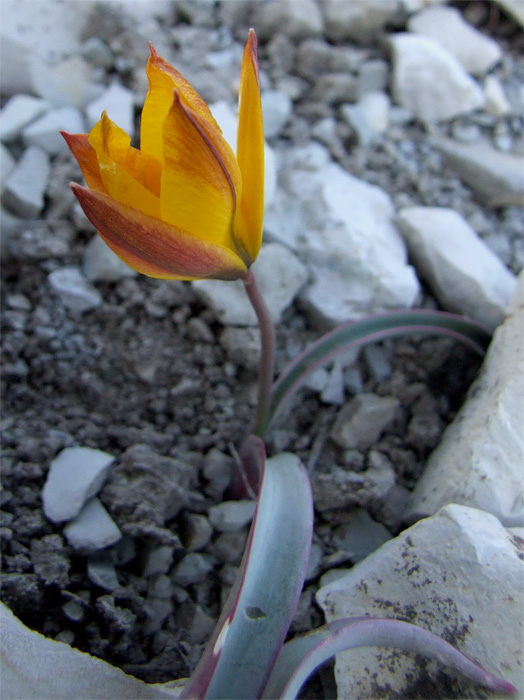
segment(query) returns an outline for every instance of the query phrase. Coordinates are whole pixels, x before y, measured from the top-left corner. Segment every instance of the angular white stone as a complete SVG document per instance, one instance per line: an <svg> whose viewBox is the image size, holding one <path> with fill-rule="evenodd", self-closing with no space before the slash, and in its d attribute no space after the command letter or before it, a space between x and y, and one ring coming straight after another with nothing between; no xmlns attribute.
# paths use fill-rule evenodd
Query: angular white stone
<svg viewBox="0 0 524 700"><path fill-rule="evenodd" d="M285 32L288 37L295 40L300 40L308 37L321 35L323 28L323 20L322 13L317 3L313 0L301 0L300 4L294 0L272 0L261 5L256 4L252 21L257 30L257 35L260 41L265 41L271 38L276 32L281 31L285 26Z"/></svg>
<svg viewBox="0 0 524 700"><path fill-rule="evenodd" d="M383 397L372 393L362 393L352 398L339 412L330 434L331 438L341 447L347 449L369 449L378 438L392 419L399 405L399 401L396 397L388 396Z"/></svg>
<svg viewBox="0 0 524 700"><path fill-rule="evenodd" d="M487 112L497 117L505 116L511 112L511 106L506 96L501 81L494 75L488 75L485 79L483 85L486 101L484 109Z"/></svg>
<svg viewBox="0 0 524 700"><path fill-rule="evenodd" d="M390 101L388 97L385 93L372 91L364 94L357 104L343 104L340 110L341 114L355 131L360 145L367 146L375 140L377 136L385 132L388 126L389 120Z"/></svg>
<svg viewBox="0 0 524 700"><path fill-rule="evenodd" d="M38 146L51 155L57 155L68 150L67 144L59 132L62 130L75 134L85 132L85 127L84 120L80 111L74 107L62 107L49 111L28 126L23 131L23 136L24 142L28 145Z"/></svg>
<svg viewBox="0 0 524 700"><path fill-rule="evenodd" d="M64 529L65 536L70 545L77 551L83 554L88 554L112 545L121 540L122 534L98 498L93 497L83 506L80 512L73 520L68 523Z"/></svg>
<svg viewBox="0 0 524 700"><path fill-rule="evenodd" d="M503 321L505 311L517 282L514 276L477 235L468 223L453 209L430 207L408 207L399 211L397 222L407 242L411 257L420 275L426 279L430 287L445 309L463 314L482 322L492 330Z"/></svg>
<svg viewBox="0 0 524 700"><path fill-rule="evenodd" d="M282 314L289 306L307 279L306 268L288 248L276 243L264 245L252 268L273 320L276 324L280 319ZM227 325L253 326L258 324L256 315L248 299L242 281L225 283L218 280L200 280L192 283L195 290L215 311L220 321Z"/></svg>
<svg viewBox="0 0 524 700"><path fill-rule="evenodd" d="M250 523L255 512L256 502L249 500L238 501L225 501L217 505L210 508L209 515L209 523L216 529L222 532L228 532L238 530Z"/></svg>
<svg viewBox="0 0 524 700"><path fill-rule="evenodd" d="M15 167L16 162L9 151L4 145L0 143L0 185L3 192L4 181L6 181L9 175Z"/></svg>
<svg viewBox="0 0 524 700"><path fill-rule="evenodd" d="M405 33L390 34L390 44L392 48L393 68L392 88L395 101L402 106L409 109L415 117L426 123L432 123L451 119L461 114L470 113L484 104L484 95L478 83L469 76L457 60L435 40L429 37Z"/></svg>
<svg viewBox="0 0 524 700"><path fill-rule="evenodd" d="M83 271L89 281L117 281L126 277L132 277L137 275L138 273L121 260L98 235L95 235L85 248L83 260Z"/></svg>
<svg viewBox="0 0 524 700"><path fill-rule="evenodd" d="M352 568L347 575L328 584L318 591L317 600L329 622L337 618L360 616L403 618L449 640L458 648L493 673L514 684L518 690L516 698L524 695L524 679L521 666L523 650L522 613L524 602L522 546L493 515L472 508L450 505L405 531ZM414 686L419 678L424 677L434 690L430 697L449 697L440 679L441 674L448 676L462 698L479 698L478 689L467 681L460 680L453 672L433 663L422 672L413 656L386 649L352 649L337 655L335 672L339 697L360 700L376 697L375 687L388 687L394 697L406 697L408 688Z"/></svg>
<svg viewBox="0 0 524 700"><path fill-rule="evenodd" d="M314 320L324 325L333 325L380 310L412 306L419 291L419 284L413 269L407 263L407 254L404 242L393 223L394 208L391 199L384 191L353 176L331 161L326 149L318 144L312 144L306 147L287 151L280 172L280 184L274 205L266 212L265 231L272 238L291 248L309 268L313 281L299 296Z"/></svg>
<svg viewBox="0 0 524 700"><path fill-rule="evenodd" d="M102 112L105 110L109 118L114 122L127 134L132 137L135 129L133 104L134 98L132 92L122 86L117 82L113 82L99 97L88 105L86 109L89 130L100 120Z"/></svg>
<svg viewBox="0 0 524 700"><path fill-rule="evenodd" d="M360 0L348 2L337 0L325 0L322 5L324 14L326 27L325 31L328 39L337 42L350 39L362 43L367 42L378 35L384 28L387 22L393 19L399 11L399 2L395 0Z"/></svg>
<svg viewBox="0 0 524 700"><path fill-rule="evenodd" d="M283 92L278 90L267 90L262 93L261 99L264 124L264 134L266 138L270 138L278 136L281 130L285 125L291 115L292 109L292 102L289 96Z"/></svg>
<svg viewBox="0 0 524 700"><path fill-rule="evenodd" d="M102 88L94 82L94 68L78 54L62 61L54 66L41 61L34 60L31 64L31 75L35 91L42 97L56 107L69 107L73 106L82 109L102 92Z"/></svg>
<svg viewBox="0 0 524 700"><path fill-rule="evenodd" d="M495 514L506 526L524 525L524 485L522 475L524 455L524 274L521 273L515 293L507 313L507 319L496 331L479 377L470 390L467 400L452 423L447 427L440 444L429 458L426 468L414 491L405 516L407 522L434 513L440 507L448 503L458 503L474 506Z"/></svg>
<svg viewBox="0 0 524 700"><path fill-rule="evenodd" d="M482 140L472 144L460 143L454 140L442 137L431 138L432 144L442 152L445 160L457 173L462 180L471 187L483 204L490 206L501 206L513 204L521 207L524 194L524 172L522 156L502 152L494 148L486 141Z"/></svg>
<svg viewBox="0 0 524 700"><path fill-rule="evenodd" d="M5 4L4 2L3 20L2 27L0 31L0 63L2 66L2 93L8 96L15 96L20 94L33 93L34 88L30 70L31 60L30 54L25 45L21 42L11 37L5 30L4 24L6 15L11 15L5 12Z"/></svg>
<svg viewBox="0 0 524 700"><path fill-rule="evenodd" d="M49 104L43 99L29 95L22 94L15 95L8 100L0 112L0 139L5 142L11 141L17 138L21 130L37 118L49 108Z"/></svg>
<svg viewBox="0 0 524 700"><path fill-rule="evenodd" d="M102 303L102 298L99 292L92 286L87 281L78 268L69 267L55 270L49 274L48 279L50 285L53 289L60 297L64 306L74 311L82 313L97 307Z"/></svg>
<svg viewBox="0 0 524 700"><path fill-rule="evenodd" d="M85 30L85 22L91 11L89 3L57 3L45 1L35 3L31 0L2 0L1 44L3 49L4 37L20 43L24 47L26 54L32 54L38 61L56 62L78 51L80 33ZM11 61L5 60L2 53L2 72L11 70L10 63L19 60L19 55L10 56Z"/></svg>
<svg viewBox="0 0 524 700"><path fill-rule="evenodd" d="M98 493L107 476L111 464L114 460L113 456L100 450L84 447L73 447L63 449L51 463L42 494L44 512L47 518L56 523L70 520L76 516L88 499Z"/></svg>
<svg viewBox="0 0 524 700"><path fill-rule="evenodd" d="M176 697L180 694L181 688L164 688L161 684L149 685L131 676L105 662L31 630L21 623L4 604L0 602L0 624L2 631L0 638L0 673L2 680L2 697L29 700L76 700L80 698L97 698L101 700L123 700L130 697L136 700L157 700Z"/></svg>
<svg viewBox="0 0 524 700"><path fill-rule="evenodd" d="M23 218L36 218L44 206L44 196L48 183L50 172L49 158L46 152L35 146L30 146L25 151L5 182L4 203L13 213Z"/></svg>
<svg viewBox="0 0 524 700"><path fill-rule="evenodd" d="M411 32L431 37L435 40L455 57L468 73L475 75L483 75L493 67L502 58L502 50L498 43L480 32L463 19L461 12L455 8L444 6L433 6L425 9L411 17L408 23L408 27Z"/></svg>

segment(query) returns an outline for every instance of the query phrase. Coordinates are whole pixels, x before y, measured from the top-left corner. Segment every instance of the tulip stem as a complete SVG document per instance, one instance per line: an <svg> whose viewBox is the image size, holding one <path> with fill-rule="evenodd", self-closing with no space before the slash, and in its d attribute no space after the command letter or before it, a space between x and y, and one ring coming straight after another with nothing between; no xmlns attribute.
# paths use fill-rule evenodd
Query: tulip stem
<svg viewBox="0 0 524 700"><path fill-rule="evenodd" d="M243 280L248 297L256 313L259 325L261 340L261 351L259 373L259 389L257 406L252 434L262 436L265 432L269 410L274 371L275 343L275 329L267 306L252 270L250 268L244 276Z"/></svg>

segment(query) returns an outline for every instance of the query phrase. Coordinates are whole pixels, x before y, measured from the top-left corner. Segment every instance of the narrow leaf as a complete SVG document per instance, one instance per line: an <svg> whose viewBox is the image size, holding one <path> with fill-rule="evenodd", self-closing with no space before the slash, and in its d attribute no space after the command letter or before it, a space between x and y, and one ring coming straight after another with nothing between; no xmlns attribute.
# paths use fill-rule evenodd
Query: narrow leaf
<svg viewBox="0 0 524 700"><path fill-rule="evenodd" d="M287 452L267 460L262 467L262 478L255 516L239 575L214 633L194 674L183 693L181 698L250 698L254 699L260 696L285 637L296 607L305 576L312 536L313 510L309 480L305 469L297 457ZM254 453L260 455L257 443L253 441Z"/></svg>
<svg viewBox="0 0 524 700"><path fill-rule="evenodd" d="M388 619L358 617L336 620L308 634L294 639L284 645L278 658L264 692L263 698L277 698L288 700L296 698L304 682L320 665L338 653L351 648L371 646L390 647L417 654L437 661L453 669L476 684L500 693L513 694L516 690L513 685L488 672L474 661L439 637L421 628L406 622Z"/></svg>
<svg viewBox="0 0 524 700"><path fill-rule="evenodd" d="M330 360L337 354L350 348L386 339L392 337L416 334L431 335L443 335L454 338L470 347L479 354L483 355L490 341L491 333L478 322L451 313L427 310L407 310L390 312L343 324L323 336L309 347L287 367L274 384L269 412L266 423L258 428L258 435L263 436L282 408L284 404L300 386L311 372Z"/></svg>

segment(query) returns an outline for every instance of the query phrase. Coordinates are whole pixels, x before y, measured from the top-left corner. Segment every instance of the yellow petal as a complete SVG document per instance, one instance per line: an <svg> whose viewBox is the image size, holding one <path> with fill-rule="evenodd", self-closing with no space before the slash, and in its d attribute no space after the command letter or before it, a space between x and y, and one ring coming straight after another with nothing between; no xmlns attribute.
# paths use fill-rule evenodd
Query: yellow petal
<svg viewBox="0 0 524 700"><path fill-rule="evenodd" d="M175 91L171 108L164 123L163 140L164 147L161 192L161 218L169 223L186 230L190 230L195 235L232 248L231 225L237 198L237 191L240 187L240 175L234 154L218 130L214 129L205 119L182 103L179 94Z"/></svg>
<svg viewBox="0 0 524 700"><path fill-rule="evenodd" d="M72 188L86 215L103 239L121 259L138 271L152 277L167 279L185 279L213 278L227 280L238 279L246 273L246 267L242 260L232 251L221 246L197 238L190 233L173 227L158 219L148 216L105 195L74 184Z"/></svg>
<svg viewBox="0 0 524 700"><path fill-rule="evenodd" d="M164 122L171 108L173 100L173 90L177 90L183 103L196 112L212 126L220 130L207 105L186 79L163 58L159 56L150 43L151 54L147 64L146 70L149 82L149 87L141 117L141 125L140 146L142 151L160 160L163 152L162 141L162 131Z"/></svg>
<svg viewBox="0 0 524 700"><path fill-rule="evenodd" d="M161 163L162 162L130 146L130 137L109 118L104 111L102 117L89 134L89 141L99 157L102 153L120 166L134 179L158 198L160 194Z"/></svg>
<svg viewBox="0 0 524 700"><path fill-rule="evenodd" d="M161 172L160 163L149 156L145 156L130 146L130 137L110 120L104 112L101 120L93 128L89 136L89 141L95 150L97 155L101 177L107 194L126 205L131 206L150 216L160 217L160 176Z"/></svg>
<svg viewBox="0 0 524 700"><path fill-rule="evenodd" d="M256 258L260 249L262 236L264 197L264 143L262 113L258 76L257 43L255 32L251 28L243 56L239 102L239 112L237 138L237 159L242 178L242 194L238 204L233 226L235 238L239 247L243 247L251 261Z"/></svg>
<svg viewBox="0 0 524 700"><path fill-rule="evenodd" d="M106 191L100 174L100 170L95 150L89 143L87 134L73 134L63 131L61 133L79 165L86 181L89 187L97 191L104 192Z"/></svg>

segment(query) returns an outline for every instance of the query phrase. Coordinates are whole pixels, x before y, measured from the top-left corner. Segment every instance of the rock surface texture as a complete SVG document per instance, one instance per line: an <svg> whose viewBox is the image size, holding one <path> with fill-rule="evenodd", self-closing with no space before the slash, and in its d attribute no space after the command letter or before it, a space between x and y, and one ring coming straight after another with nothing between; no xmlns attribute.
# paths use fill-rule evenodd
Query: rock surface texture
<svg viewBox="0 0 524 700"><path fill-rule="evenodd" d="M459 649L491 671L502 675L516 686L520 695L524 690L521 666L523 630L521 609L524 602L522 583L524 574L523 539L505 528L494 515L469 507L451 505L443 508L430 518L421 521L378 549L344 576L318 590L317 600L329 621L343 617L371 616L404 619L452 641ZM443 670L434 664L421 664L407 654L375 649L354 649L337 655L336 675L340 698L371 698L387 689L402 698L416 691L424 697L444 697L446 683ZM453 686L461 698L478 698L478 690L456 677L448 679L448 687ZM495 648L492 633L492 625L504 627L504 635ZM498 600L496 610L492 603L492 592L496 588Z"/></svg>
<svg viewBox="0 0 524 700"><path fill-rule="evenodd" d="M471 389L469 398L453 422L447 429L438 448L432 453L425 470L413 493L406 516L410 520L433 513L446 503L458 503L472 505L494 514L507 526L524 526L524 486L522 478L522 466L524 462L524 437L522 430L524 418L524 277L521 275L513 298L507 310L505 321L496 331L480 375Z"/></svg>

